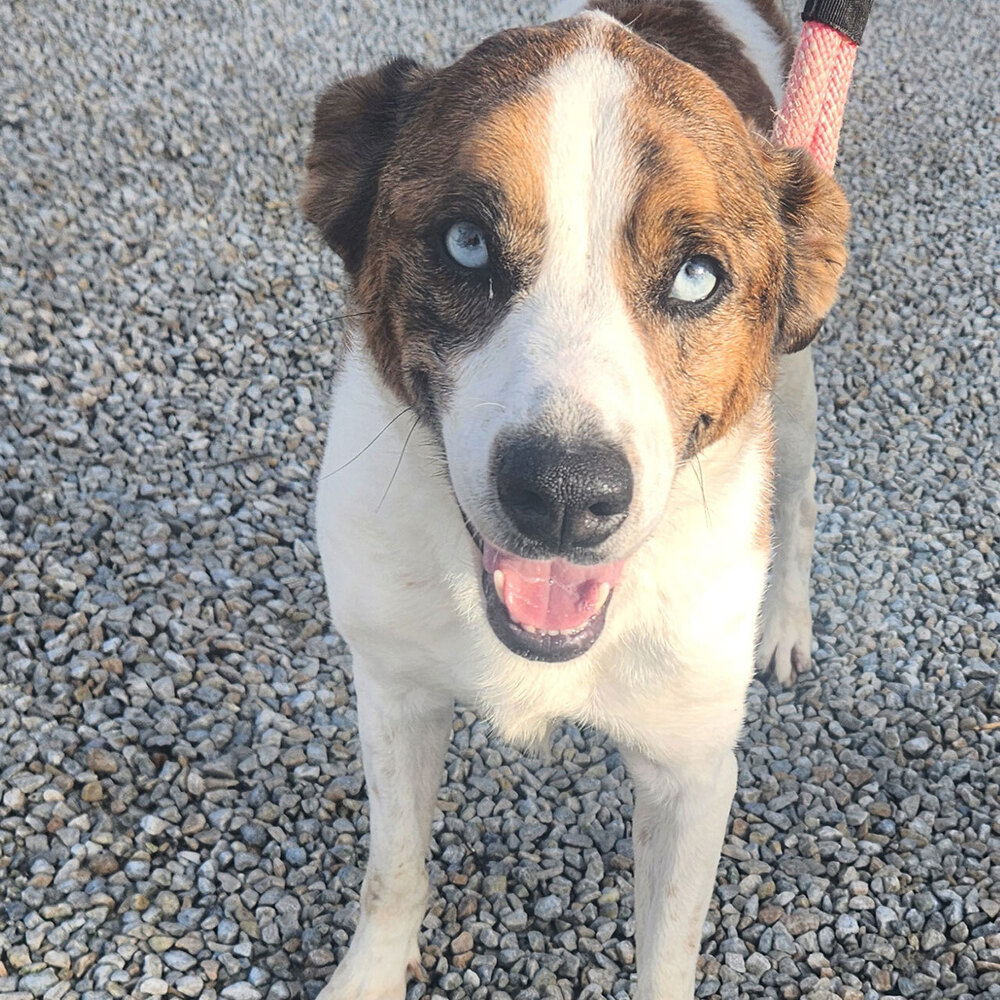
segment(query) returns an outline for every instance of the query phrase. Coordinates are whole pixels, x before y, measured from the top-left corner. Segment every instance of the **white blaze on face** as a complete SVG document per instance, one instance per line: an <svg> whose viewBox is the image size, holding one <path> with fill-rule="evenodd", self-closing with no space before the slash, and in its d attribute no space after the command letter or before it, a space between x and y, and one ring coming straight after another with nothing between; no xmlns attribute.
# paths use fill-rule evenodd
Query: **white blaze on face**
<svg viewBox="0 0 1000 1000"><path fill-rule="evenodd" d="M570 442L597 436L622 446L631 461L635 486L632 512L612 544L623 555L640 542L662 510L673 472L672 436L663 394L649 369L642 343L615 277L614 260L634 195L635 145L627 134L626 109L635 87L628 67L597 46L578 51L553 69L540 87L547 101L545 132L535 139L545 164L545 206L547 241L539 275L484 346L465 358L455 370L455 389L442 422L452 481L464 510L487 536L491 534L489 460L496 435L531 428ZM604 15L586 15L596 34L604 28Z"/></svg>

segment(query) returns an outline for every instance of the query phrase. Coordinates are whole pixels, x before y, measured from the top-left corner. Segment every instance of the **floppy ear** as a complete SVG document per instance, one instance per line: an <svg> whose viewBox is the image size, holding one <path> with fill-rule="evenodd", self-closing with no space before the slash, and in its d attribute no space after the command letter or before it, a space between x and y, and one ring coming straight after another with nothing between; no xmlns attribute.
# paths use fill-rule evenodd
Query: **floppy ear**
<svg viewBox="0 0 1000 1000"><path fill-rule="evenodd" d="M776 350L781 353L793 353L806 347L815 337L825 316L835 301L838 282L847 260L846 241L849 224L849 208L841 189L832 178L821 172L805 150L769 146L766 152L768 170L777 195L781 219L785 227L788 244L784 287L780 303Z"/></svg>
<svg viewBox="0 0 1000 1000"><path fill-rule="evenodd" d="M367 234L381 172L403 121L405 99L420 73L418 65L410 59L400 58L369 74L350 78L332 85L316 101L311 148L306 157L306 176L300 202L305 218L318 227L327 243L341 256L348 272L353 276L359 268L364 254Z"/></svg>

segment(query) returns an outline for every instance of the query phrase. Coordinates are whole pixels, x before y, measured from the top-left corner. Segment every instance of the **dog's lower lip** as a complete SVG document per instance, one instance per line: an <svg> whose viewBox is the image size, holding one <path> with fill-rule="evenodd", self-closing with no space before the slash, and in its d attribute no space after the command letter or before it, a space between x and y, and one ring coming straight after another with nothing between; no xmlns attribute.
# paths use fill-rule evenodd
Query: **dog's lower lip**
<svg viewBox="0 0 1000 1000"><path fill-rule="evenodd" d="M587 652L601 635L614 587L602 583L595 601L596 612L577 628L561 632L542 630L521 624L511 617L503 600L504 574L500 569L490 573L484 569L480 577L486 604L487 619L495 635L509 650L526 659L543 662L562 662L576 658ZM460 508L466 529L480 553L484 552L484 541Z"/></svg>
<svg viewBox="0 0 1000 1000"><path fill-rule="evenodd" d="M580 626L572 631L558 632L540 630L519 624L512 619L496 588L493 576L484 570L482 574L482 586L486 602L487 619L497 638L512 652L528 660L557 663L574 659L586 653L594 644L602 633L613 590L609 588L598 611Z"/></svg>
<svg viewBox="0 0 1000 1000"><path fill-rule="evenodd" d="M504 586L503 574L498 571L491 575L484 569L482 580L486 606L487 619L496 637L512 652L529 660L545 662L562 662L581 656L590 649L602 633L612 587L602 588L599 601L595 602L595 611L591 616L573 627L557 630L532 625L518 620L512 615Z"/></svg>

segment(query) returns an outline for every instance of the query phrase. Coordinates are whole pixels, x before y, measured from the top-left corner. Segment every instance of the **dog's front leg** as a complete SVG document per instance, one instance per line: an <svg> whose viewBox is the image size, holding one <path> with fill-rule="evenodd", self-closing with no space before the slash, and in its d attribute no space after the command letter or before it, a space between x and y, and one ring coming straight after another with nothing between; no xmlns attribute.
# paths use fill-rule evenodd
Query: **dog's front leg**
<svg viewBox="0 0 1000 1000"><path fill-rule="evenodd" d="M316 1000L403 1000L408 974L420 974L418 933L427 902L428 881L425 865L432 815L442 775L445 750L450 737L453 714L452 701L418 690L397 688L374 680L356 656L355 675L362 757L368 794L370 819L369 861L361 893L361 910L358 926L347 955Z"/></svg>
<svg viewBox="0 0 1000 1000"><path fill-rule="evenodd" d="M763 615L763 625L758 651L758 667L766 672L769 668L782 683L789 684L808 667L811 655L812 623L810 604L810 575L817 507L814 499L817 402L812 354L812 347L781 357L773 398L775 434L774 497L774 551Z"/></svg>
<svg viewBox="0 0 1000 1000"><path fill-rule="evenodd" d="M638 988L635 1000L692 1000L703 925L713 889L729 811L736 785L737 767L734 755L730 751L697 768L667 766L643 756L632 755L627 759L635 790L633 829L635 864L636 935Z"/></svg>

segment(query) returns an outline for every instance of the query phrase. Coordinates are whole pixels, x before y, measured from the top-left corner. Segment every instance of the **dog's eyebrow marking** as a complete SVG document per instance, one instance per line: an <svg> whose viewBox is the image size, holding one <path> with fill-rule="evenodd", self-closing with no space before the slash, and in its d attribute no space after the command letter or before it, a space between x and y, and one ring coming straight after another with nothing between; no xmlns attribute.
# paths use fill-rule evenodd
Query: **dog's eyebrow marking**
<svg viewBox="0 0 1000 1000"><path fill-rule="evenodd" d="M479 221L497 227L511 215L511 208L507 196L501 187L490 179L469 175L460 175L452 179L440 198L434 203L435 211L457 213L466 212L477 217Z"/></svg>
<svg viewBox="0 0 1000 1000"><path fill-rule="evenodd" d="M622 224L622 237L630 253L640 258L653 256L666 270L679 263L676 258L697 253L709 253L719 258L726 267L731 266L729 247L731 229L717 213L673 208L651 213L639 197Z"/></svg>
<svg viewBox="0 0 1000 1000"><path fill-rule="evenodd" d="M704 233L725 232L728 228L726 221L718 213L683 209L670 209L661 214L661 218L664 223L677 231L695 234Z"/></svg>
<svg viewBox="0 0 1000 1000"><path fill-rule="evenodd" d="M658 221L662 231L669 235L669 243L684 250L718 250L725 242L725 236L730 229L717 214L676 210L669 210L660 214Z"/></svg>

